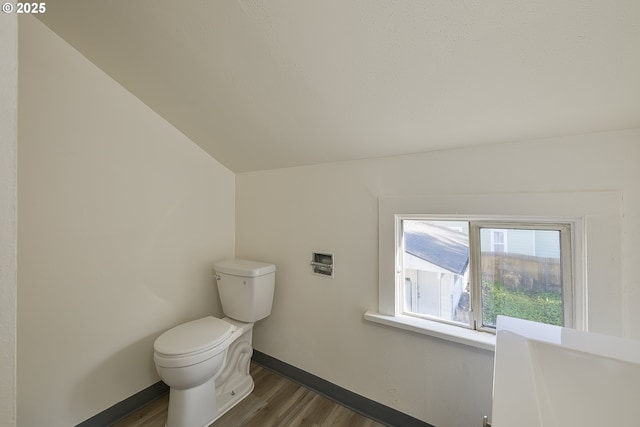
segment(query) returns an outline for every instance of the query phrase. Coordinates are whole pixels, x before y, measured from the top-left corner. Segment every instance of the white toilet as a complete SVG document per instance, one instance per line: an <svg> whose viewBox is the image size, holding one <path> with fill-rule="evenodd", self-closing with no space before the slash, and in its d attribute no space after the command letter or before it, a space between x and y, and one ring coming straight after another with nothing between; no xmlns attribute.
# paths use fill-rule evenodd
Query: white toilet
<svg viewBox="0 0 640 427"><path fill-rule="evenodd" d="M222 308L226 317L222 319L210 316L179 325L163 333L154 343L154 360L159 377L170 387L167 427L207 427L252 392L254 384L248 370L252 353L252 335L253 323L271 314L275 279L275 265L254 261L234 259L214 264Z"/></svg>

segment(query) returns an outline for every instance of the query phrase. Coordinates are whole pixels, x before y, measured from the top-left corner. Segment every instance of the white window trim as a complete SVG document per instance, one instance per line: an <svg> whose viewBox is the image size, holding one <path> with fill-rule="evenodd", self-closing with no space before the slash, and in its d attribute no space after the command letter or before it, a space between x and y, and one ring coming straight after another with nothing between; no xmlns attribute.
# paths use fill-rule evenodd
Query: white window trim
<svg viewBox="0 0 640 427"><path fill-rule="evenodd" d="M379 199L379 302L378 311L370 310L365 313L366 320L472 346L492 350L496 337L490 333L471 330L438 322L402 315L400 304L402 303L396 284L396 227L395 214L427 214L431 217L456 218L527 220L544 218L549 221L572 222L573 269L574 285L573 293L574 329L589 330L587 277L594 275L602 277L598 270L606 271L612 283L620 283L621 277L620 259L592 259L587 269L587 244L607 248L619 246L621 241L620 230L622 196L620 192L606 192L550 193L479 194L467 195L440 195L413 197L383 197ZM597 232L598 228L611 226L610 233ZM605 325L606 329L617 329L619 325ZM621 292L616 288L613 292Z"/></svg>
<svg viewBox="0 0 640 427"><path fill-rule="evenodd" d="M424 335L442 339L459 343L474 347L494 351L496 336L490 333L481 332L457 326L416 317L399 314L395 316L382 314L372 311L367 311L364 316L366 320L383 325L390 326Z"/></svg>

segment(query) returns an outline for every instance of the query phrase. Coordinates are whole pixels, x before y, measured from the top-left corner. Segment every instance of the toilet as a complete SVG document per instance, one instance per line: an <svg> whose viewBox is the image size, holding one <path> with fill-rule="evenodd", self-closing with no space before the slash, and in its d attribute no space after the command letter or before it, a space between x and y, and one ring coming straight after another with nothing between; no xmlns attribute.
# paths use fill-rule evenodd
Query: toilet
<svg viewBox="0 0 640 427"><path fill-rule="evenodd" d="M276 265L255 261L235 259L219 262L214 265L220 298L225 317L221 319L210 316L181 324L163 333L154 341L154 362L159 376L170 388L167 427L207 427L252 392L254 384L249 372L252 349L253 323L270 315L273 299Z"/></svg>

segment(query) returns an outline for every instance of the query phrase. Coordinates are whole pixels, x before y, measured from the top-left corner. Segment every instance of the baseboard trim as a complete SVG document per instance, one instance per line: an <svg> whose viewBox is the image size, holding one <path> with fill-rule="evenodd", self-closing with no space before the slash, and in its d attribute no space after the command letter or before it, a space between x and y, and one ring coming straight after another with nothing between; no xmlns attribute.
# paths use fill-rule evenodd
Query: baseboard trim
<svg viewBox="0 0 640 427"><path fill-rule="evenodd" d="M399 426L404 427L434 427L434 426L391 408L347 390L323 379L254 349L252 359L256 363L312 390L350 409L389 427Z"/></svg>
<svg viewBox="0 0 640 427"><path fill-rule="evenodd" d="M76 427L103 427L108 426L138 410L142 407L159 397L169 392L169 387L161 381L152 385L107 409L77 425Z"/></svg>
<svg viewBox="0 0 640 427"><path fill-rule="evenodd" d="M389 427L436 427L432 425L345 389L323 379L254 349L252 359L256 363L270 370L310 389L350 409ZM76 427L103 427L108 426L124 418L169 391L169 387L161 381L152 385L77 425Z"/></svg>

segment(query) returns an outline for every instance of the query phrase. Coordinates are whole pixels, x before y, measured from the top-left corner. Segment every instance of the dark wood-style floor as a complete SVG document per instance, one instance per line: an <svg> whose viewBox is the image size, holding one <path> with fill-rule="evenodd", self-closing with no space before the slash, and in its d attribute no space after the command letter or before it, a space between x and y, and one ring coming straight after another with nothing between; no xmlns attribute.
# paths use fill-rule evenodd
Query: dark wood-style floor
<svg viewBox="0 0 640 427"><path fill-rule="evenodd" d="M382 425L332 401L310 390L252 362L251 373L255 383L255 387L252 393L209 427L314 427L337 426L362 427L382 427ZM112 425L112 427L164 427L167 415L168 395L164 395L135 413Z"/></svg>

